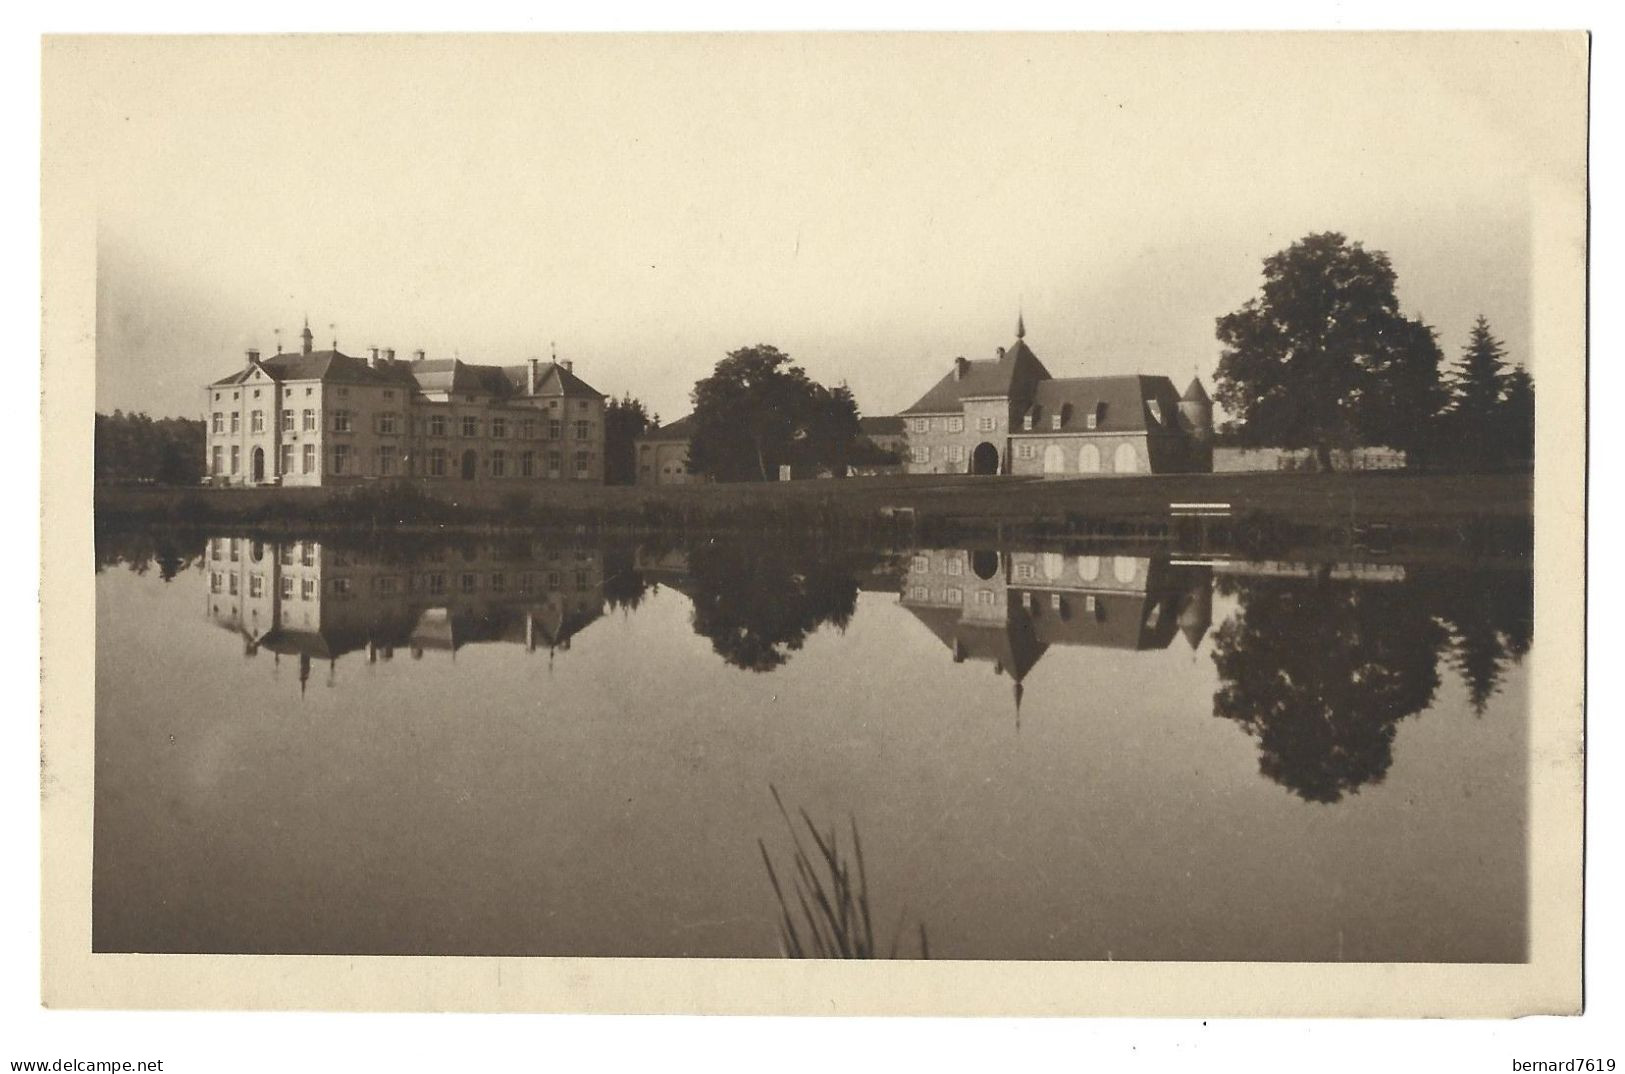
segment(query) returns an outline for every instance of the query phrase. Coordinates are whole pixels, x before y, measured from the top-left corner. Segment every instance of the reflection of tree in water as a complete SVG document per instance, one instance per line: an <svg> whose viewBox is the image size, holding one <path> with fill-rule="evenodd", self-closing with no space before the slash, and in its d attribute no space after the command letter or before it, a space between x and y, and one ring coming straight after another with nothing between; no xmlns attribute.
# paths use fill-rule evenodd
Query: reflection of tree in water
<svg viewBox="0 0 1625 1074"><path fill-rule="evenodd" d="M166 531L108 532L100 531L95 534L96 571L123 564L138 575L145 576L154 564L158 567L160 579L165 582L172 580L182 571L203 558L206 538L193 532Z"/></svg>
<svg viewBox="0 0 1625 1074"><path fill-rule="evenodd" d="M1532 639L1533 615L1532 572L1520 571L1489 575L1446 572L1427 580L1438 614L1452 634L1447 663L1462 677L1475 713L1482 715L1490 698L1499 691L1507 669L1527 655Z"/></svg>
<svg viewBox="0 0 1625 1074"><path fill-rule="evenodd" d="M1213 656L1222 683L1214 698L1214 714L1237 721L1260 742L1260 771L1306 800L1330 803L1386 777L1398 721L1429 706L1439 684L1437 661L1446 644L1445 630L1430 613L1415 584L1362 584L1331 580L1324 571L1313 579L1255 579L1233 583L1240 600L1240 610L1217 631Z"/></svg>
<svg viewBox="0 0 1625 1074"><path fill-rule="evenodd" d="M604 549L604 596L608 610L635 611L642 603L650 584L635 567L634 554L630 548L622 546L609 546Z"/></svg>
<svg viewBox="0 0 1625 1074"><path fill-rule="evenodd" d="M817 549L797 549L715 539L691 549L688 556L689 595L693 602L693 625L695 632L710 639L716 653L733 666L760 672L780 667L819 627L827 623L844 630L855 610L860 565L854 557Z"/></svg>

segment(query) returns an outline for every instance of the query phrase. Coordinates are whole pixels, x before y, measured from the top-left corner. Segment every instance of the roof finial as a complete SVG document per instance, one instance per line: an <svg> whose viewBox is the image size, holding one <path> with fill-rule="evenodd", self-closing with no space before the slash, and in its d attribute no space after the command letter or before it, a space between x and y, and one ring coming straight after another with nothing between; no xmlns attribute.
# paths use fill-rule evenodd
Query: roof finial
<svg viewBox="0 0 1625 1074"><path fill-rule="evenodd" d="M301 334L302 346L302 353L308 355L312 352L313 336L308 323L308 313L304 319L304 326Z"/></svg>
<svg viewBox="0 0 1625 1074"><path fill-rule="evenodd" d="M1024 339L1025 331L1023 314L1018 308L1018 320L1016 330L1016 335L1018 339Z"/></svg>

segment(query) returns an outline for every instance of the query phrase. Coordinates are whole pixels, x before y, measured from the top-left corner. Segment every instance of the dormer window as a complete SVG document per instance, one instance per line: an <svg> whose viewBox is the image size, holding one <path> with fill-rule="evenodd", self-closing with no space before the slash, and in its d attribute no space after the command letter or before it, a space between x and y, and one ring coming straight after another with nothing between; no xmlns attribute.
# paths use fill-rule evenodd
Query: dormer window
<svg viewBox="0 0 1625 1074"><path fill-rule="evenodd" d="M1023 422L1023 429L1030 432L1034 427L1035 415L1033 411L1029 411L1024 417Z"/></svg>
<svg viewBox="0 0 1625 1074"><path fill-rule="evenodd" d="M1155 400L1149 400L1146 404L1153 422L1159 424L1163 421L1161 408L1159 402Z"/></svg>
<svg viewBox="0 0 1625 1074"><path fill-rule="evenodd" d="M1103 423L1107 408L1105 402L1099 402L1088 416L1087 421L1087 428L1092 430L1098 428L1101 423Z"/></svg>

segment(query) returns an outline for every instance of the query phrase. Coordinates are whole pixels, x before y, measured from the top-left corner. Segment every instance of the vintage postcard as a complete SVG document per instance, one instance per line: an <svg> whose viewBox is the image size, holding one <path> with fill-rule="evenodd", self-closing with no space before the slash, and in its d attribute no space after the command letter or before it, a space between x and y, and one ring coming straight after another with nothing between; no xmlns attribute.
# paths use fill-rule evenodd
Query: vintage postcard
<svg viewBox="0 0 1625 1074"><path fill-rule="evenodd" d="M1580 1008L1588 39L1579 33L1075 34L52 37L43 42L44 416L43 998L49 1007L926 1014L1510 1016Z"/></svg>

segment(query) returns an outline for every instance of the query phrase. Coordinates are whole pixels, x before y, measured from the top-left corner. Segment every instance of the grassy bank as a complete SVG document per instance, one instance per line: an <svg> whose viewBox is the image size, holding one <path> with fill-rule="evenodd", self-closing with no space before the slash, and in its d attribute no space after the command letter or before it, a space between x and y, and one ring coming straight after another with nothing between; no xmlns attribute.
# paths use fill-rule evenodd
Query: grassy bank
<svg viewBox="0 0 1625 1074"><path fill-rule="evenodd" d="M562 529L585 532L818 533L912 543L1014 537L1087 539L1097 537L1217 541L1254 549L1310 540L1346 543L1452 546L1474 551L1527 549L1531 537L1530 476L1381 473L1271 473L1267 474L1170 475L1080 480L908 476L760 484L649 488L563 484L526 488L394 485L325 489L203 489L107 487L96 490L97 525L104 528L159 524L193 527L247 526L264 531L504 532L513 530ZM1230 518L1196 521L1172 518L1171 503L1229 503Z"/></svg>

